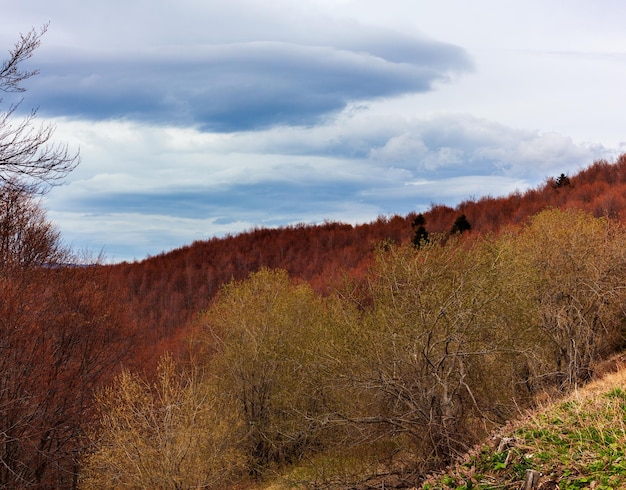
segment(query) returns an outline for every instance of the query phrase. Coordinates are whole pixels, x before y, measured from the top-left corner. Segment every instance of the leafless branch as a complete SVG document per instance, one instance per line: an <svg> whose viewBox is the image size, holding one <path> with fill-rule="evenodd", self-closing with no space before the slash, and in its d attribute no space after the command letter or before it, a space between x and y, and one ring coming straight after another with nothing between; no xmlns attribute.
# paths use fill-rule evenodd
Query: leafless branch
<svg viewBox="0 0 626 490"><path fill-rule="evenodd" d="M36 125L37 108L33 109L27 115L20 118L18 111L24 99L11 104L0 113L0 181L9 184L17 179L22 183L27 182L34 188L42 190L47 186L60 183L78 164L80 160L79 152L70 152L67 144L52 142L56 126L51 123ZM9 53L9 58L0 64L0 91L7 93L20 93L26 90L20 83L38 74L38 70L22 70L22 64L32 57L34 51L39 47L41 38L48 28L47 23L38 31L34 29L25 35L20 35L20 39Z"/></svg>

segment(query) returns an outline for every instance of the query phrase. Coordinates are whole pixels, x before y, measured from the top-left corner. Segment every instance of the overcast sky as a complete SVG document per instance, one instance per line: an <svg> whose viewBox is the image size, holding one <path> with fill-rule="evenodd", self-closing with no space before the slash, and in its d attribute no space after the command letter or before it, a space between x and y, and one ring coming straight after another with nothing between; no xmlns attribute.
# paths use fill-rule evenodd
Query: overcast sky
<svg viewBox="0 0 626 490"><path fill-rule="evenodd" d="M33 0L4 4L0 18L0 43L6 54L20 35L49 21L50 27L32 61L41 74L28 82L24 108L39 107L40 119L57 123L56 139L81 150L82 163L65 184L50 191L43 204L69 246L96 254L103 251L108 261L137 260L202 239L263 227L330 221L362 223L387 215L427 210L433 202L454 205L467 198L502 195L540 185L547 177L580 170L601 157L611 161L626 149L626 31L623 26L626 10L623 0L528 0L524 1L468 0L110 0L102 3L79 0Z"/></svg>

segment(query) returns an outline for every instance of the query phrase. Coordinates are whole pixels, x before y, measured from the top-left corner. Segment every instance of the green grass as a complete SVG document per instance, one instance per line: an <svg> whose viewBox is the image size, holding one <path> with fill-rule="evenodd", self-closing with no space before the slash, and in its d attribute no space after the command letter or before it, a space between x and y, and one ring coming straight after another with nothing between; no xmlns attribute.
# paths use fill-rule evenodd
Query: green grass
<svg viewBox="0 0 626 490"><path fill-rule="evenodd" d="M473 451L466 459L444 474L432 476L423 486L423 490L518 489L522 487L527 468L541 472L541 484L549 483L549 488L570 489L592 488L602 490L626 488L626 369L584 388L562 400L529 415L523 420L518 422L502 435L514 440L508 449L498 452L495 440Z"/></svg>

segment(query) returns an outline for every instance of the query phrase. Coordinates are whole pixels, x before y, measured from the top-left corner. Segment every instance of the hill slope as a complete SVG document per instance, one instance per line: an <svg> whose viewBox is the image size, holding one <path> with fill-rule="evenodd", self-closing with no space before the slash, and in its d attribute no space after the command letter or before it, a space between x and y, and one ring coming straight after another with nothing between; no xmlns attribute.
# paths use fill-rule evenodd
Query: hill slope
<svg viewBox="0 0 626 490"><path fill-rule="evenodd" d="M222 373L219 395L245 402L237 405L244 427L261 427L240 440L248 475L267 477L286 470L285 481L308 488L353 483L349 488L414 488L427 474L448 464L500 424L504 424L548 389L566 390L588 380L595 371L593 363L623 347L623 316L626 230L590 215L622 217L626 198L626 156L614 165L599 161L576 176L550 179L539 189L501 199L484 198L452 208L435 205L422 219L395 217L356 227L337 223L254 231L225 239L200 242L140 263L108 267L110 284L126 289L128 307L145 328L140 336L145 350L157 355L191 332L184 320L210 306L196 321L197 328L209 332L210 372ZM568 399L512 428L504 446L492 442L478 449L451 473L432 479L430 488L518 488L527 469L544 473L544 488L571 477L573 483L565 488L577 488L595 478L606 487L621 482L621 473L611 474L607 464L620 467L622 434L609 432L619 425L609 422L579 431L578 426L602 411L582 401ZM472 224L468 239L446 235L417 251L412 247L380 247L374 255L372 242L388 240L403 244L412 238L413 223L427 226L430 233L450 233L451 225L463 214ZM330 292L343 273L356 279L347 294L319 297L303 281ZM601 398L611 400L616 411L626 399L621 388L612 388ZM245 277L250 279L230 286L212 302L215 292L226 281ZM259 393L258 411L247 409L248 393ZM582 444L586 438L598 443L596 454ZM572 210L550 209L527 220L532 214L548 206ZM282 270L249 274L263 267ZM277 290L289 293L277 303ZM272 375L254 383L257 373ZM498 234L499 229L526 225ZM376 255L375 266L364 273Z"/></svg>
<svg viewBox="0 0 626 490"><path fill-rule="evenodd" d="M507 427L467 456L463 462L441 474L433 476L422 486L422 490L449 489L490 489L523 488L527 470L534 470L541 475L535 489L565 488L570 489L586 488L607 489L626 488L626 367L618 371L596 381L573 393L523 417Z"/></svg>
<svg viewBox="0 0 626 490"><path fill-rule="evenodd" d="M136 263L125 263L107 266L107 280L126 296L129 314L143 326L145 344L149 346L161 345L156 350L175 349L179 338L186 336L188 323L200 311L206 309L221 286L233 279L240 280L263 267L286 270L291 277L306 281L323 294L345 275L360 278L372 260L374 244L384 241L403 243L411 240L415 231L412 226L416 213L405 216L381 217L373 222L356 226L343 223L326 223L318 225L298 225L275 229L258 229L232 236L201 241ZM448 233L457 217L464 213L471 224L472 233L495 233L508 226L516 226L547 207L582 209L597 217L606 216L621 220L626 219L626 154L613 163L599 160L575 175L550 178L536 188L499 198L487 196L463 202L454 208L436 204L423 214L428 233Z"/></svg>

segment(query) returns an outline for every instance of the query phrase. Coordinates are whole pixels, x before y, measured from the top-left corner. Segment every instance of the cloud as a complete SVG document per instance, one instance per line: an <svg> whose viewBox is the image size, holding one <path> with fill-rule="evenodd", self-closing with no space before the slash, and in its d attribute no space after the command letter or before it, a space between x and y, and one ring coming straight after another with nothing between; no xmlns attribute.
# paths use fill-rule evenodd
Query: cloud
<svg viewBox="0 0 626 490"><path fill-rule="evenodd" d="M252 228L255 223L251 221L241 221L233 220L221 221L213 218L201 219L193 219L130 212L89 214L78 211L55 211L48 212L48 217L56 223L60 223L65 241L75 252L85 252L87 256L96 257L102 253L106 262L116 262L138 260L191 243L196 240L206 239L213 236L222 236ZM207 235L207 230L211 230L211 235Z"/></svg>
<svg viewBox="0 0 626 490"><path fill-rule="evenodd" d="M45 57L32 60L42 73L29 81L28 106L40 106L42 115L50 117L65 116L89 120L132 120L151 124L193 126L203 130L224 132L254 130L280 125L315 125L329 115L337 114L352 103L432 90L433 84L472 70L472 62L468 54L458 46L383 29L298 14L292 19L284 15L271 19L265 10L249 33L244 26L252 25L251 9L236 13L234 8L221 5L221 15L232 20L233 33L224 32L219 15L210 17L202 31L196 20L192 20L188 39L173 38L170 31L163 32L163 39L151 45L129 41L126 46L117 46L118 40L106 50L88 47L91 39L77 41L82 48L54 46L44 51ZM154 37L156 25L148 28L137 26L148 38ZM129 37L125 30L119 30L121 38ZM211 32L215 26L222 36Z"/></svg>
<svg viewBox="0 0 626 490"><path fill-rule="evenodd" d="M224 0L200 1L133 0L102 2L34 0L7 4L0 19L0 39L10 47L18 34L51 19L51 26L32 62L42 73L30 80L22 110L39 105L42 116L58 122L55 139L81 146L82 163L66 183L46 196L51 216L71 244L104 250L115 260L155 254L195 240L260 227L335 220L359 224L382 215L426 209L432 202L453 205L471 196L500 195L539 184L547 176L571 173L599 158L614 158L607 145L620 145L623 116L615 102L625 70L619 56L597 59L598 52L623 51L623 37L615 14L622 4L600 11L577 0L563 22L563 10L534 1L512 9L491 0L474 4L455 0L449 4L396 0L392 2L309 0ZM594 57L563 54L563 50L592 53ZM590 24L593 11L603 18Z"/></svg>
<svg viewBox="0 0 626 490"><path fill-rule="evenodd" d="M65 186L56 188L46 197L52 218L60 225L64 236L77 247L99 250L103 245L110 260L141 258L202 239L243 231L258 225L272 227L300 223L318 223L328 220L362 224L379 216L425 210L433 203L454 205L473 196L500 196L539 184L545 177L574 172L599 158L613 158L611 151L601 146L582 146L559 134L522 130L467 115L452 115L411 118L386 117L371 110L353 107L315 127L275 127L252 132L212 133L186 127L151 126L125 121L92 122L64 120L58 124L58 138L83 141L83 162Z"/></svg>
<svg viewBox="0 0 626 490"><path fill-rule="evenodd" d="M617 152L599 145L589 145L577 144L570 138L555 132L545 132L514 128L495 122L467 115L457 114L418 118L404 125L398 134L391 136L379 146L372 148L369 158L409 169L415 177L448 178L464 174L483 175L499 175L536 182L555 172L570 171L589 164L599 158L614 158Z"/></svg>

